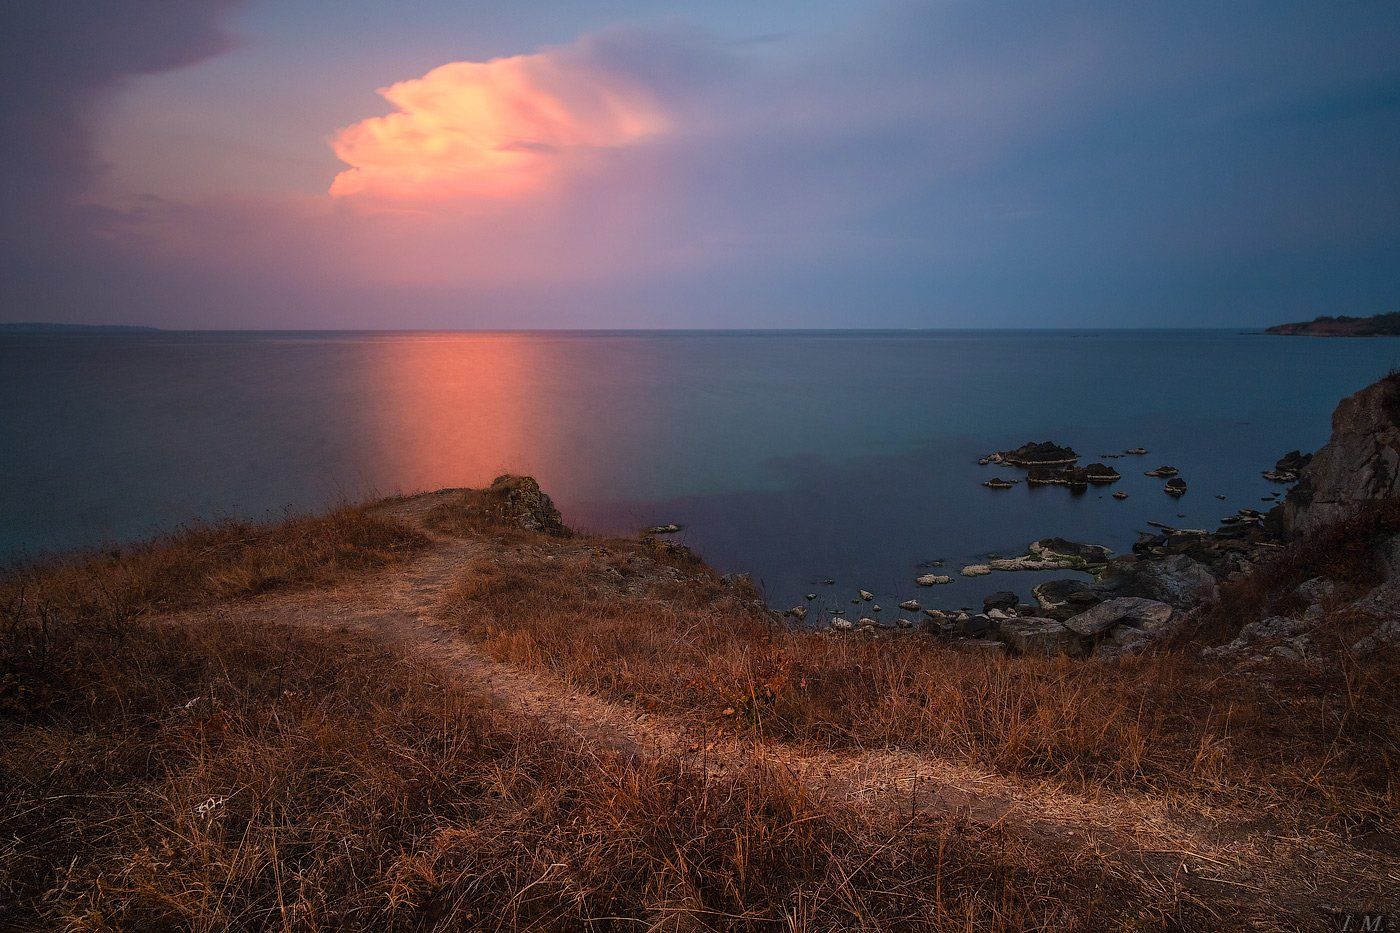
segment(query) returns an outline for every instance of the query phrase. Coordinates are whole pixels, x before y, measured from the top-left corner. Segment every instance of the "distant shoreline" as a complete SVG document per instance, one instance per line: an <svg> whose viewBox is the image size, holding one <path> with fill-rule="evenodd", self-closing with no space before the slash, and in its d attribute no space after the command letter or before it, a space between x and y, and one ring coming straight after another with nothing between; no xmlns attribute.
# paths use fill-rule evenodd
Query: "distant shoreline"
<svg viewBox="0 0 1400 933"><path fill-rule="evenodd" d="M1364 317L1334 316L1322 316L1311 321L1276 325L1265 330L1265 334L1288 336L1363 337L1400 336L1400 311Z"/></svg>
<svg viewBox="0 0 1400 933"><path fill-rule="evenodd" d="M77 324L34 322L18 322L14 323L0 323L0 333L33 333L46 334L73 333L96 334L134 333L151 333L163 330L155 327L132 325L88 324Z"/></svg>

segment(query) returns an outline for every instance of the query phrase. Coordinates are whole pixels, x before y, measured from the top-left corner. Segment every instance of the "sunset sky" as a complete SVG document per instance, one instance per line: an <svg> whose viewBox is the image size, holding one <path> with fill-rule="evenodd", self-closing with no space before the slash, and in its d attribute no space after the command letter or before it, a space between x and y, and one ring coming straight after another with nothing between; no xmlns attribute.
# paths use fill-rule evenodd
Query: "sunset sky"
<svg viewBox="0 0 1400 933"><path fill-rule="evenodd" d="M197 328L981 327L1254 326L1319 314L1400 311L1400 4L1387 0L1333 3L895 2L614 0L522 3L262 0L20 0L0 6L0 163L0 321L102 322Z"/></svg>

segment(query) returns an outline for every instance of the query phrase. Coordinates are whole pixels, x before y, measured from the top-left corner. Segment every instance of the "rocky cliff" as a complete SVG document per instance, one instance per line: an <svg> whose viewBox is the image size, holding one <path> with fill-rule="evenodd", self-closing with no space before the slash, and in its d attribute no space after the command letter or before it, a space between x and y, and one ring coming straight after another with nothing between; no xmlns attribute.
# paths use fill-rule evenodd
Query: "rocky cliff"
<svg viewBox="0 0 1400 933"><path fill-rule="evenodd" d="M1290 535L1303 535L1350 515L1376 501L1400 498L1400 374L1392 374L1340 402L1333 415L1331 437L1302 471L1298 484L1289 494L1282 508L1283 526Z"/></svg>

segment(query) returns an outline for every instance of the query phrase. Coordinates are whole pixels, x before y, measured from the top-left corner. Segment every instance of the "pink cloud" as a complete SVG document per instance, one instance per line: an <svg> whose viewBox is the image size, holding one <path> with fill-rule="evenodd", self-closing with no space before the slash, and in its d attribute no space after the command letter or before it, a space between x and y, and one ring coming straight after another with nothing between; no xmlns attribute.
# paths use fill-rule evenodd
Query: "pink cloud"
<svg viewBox="0 0 1400 933"><path fill-rule="evenodd" d="M421 77L398 82L378 92L399 109L384 116L370 118L340 130L330 142L338 158L352 166L336 176L329 190L334 197L396 201L434 201L463 198L508 198L535 192L592 154L628 146L665 131L668 122L654 96L635 82L596 64L570 46L483 62L453 62L436 68Z"/></svg>

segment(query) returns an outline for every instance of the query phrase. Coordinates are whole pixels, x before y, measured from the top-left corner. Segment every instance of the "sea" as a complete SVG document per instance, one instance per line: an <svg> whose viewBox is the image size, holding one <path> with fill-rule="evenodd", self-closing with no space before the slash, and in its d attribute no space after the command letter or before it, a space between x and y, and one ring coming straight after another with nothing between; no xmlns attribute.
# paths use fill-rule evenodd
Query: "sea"
<svg viewBox="0 0 1400 933"><path fill-rule="evenodd" d="M751 574L775 609L808 603L823 612L900 614L896 603L911 598L938 608L978 607L988 592L1008 589L1027 599L1033 584L1061 573L1023 572L964 578L959 567L1024 552L1032 540L1054 535L1127 552L1149 522L1210 529L1240 507L1267 509L1281 488L1260 476L1284 453L1322 445L1337 401L1400 366L1400 339L1279 337L1233 330L927 331L545 332L184 332L0 334L0 557L15 563L58 551L99 548L222 517L269 519L377 496L485 483L505 472L535 475L573 526L591 532L627 532L670 522L684 526L675 536L722 572ZM1104 461L1124 474L1120 483L1079 492L1062 487L983 488L987 478L1024 479L1018 469L977 463L987 453L1045 439L1075 448L1083 465L1137 446L1151 453ZM1145 470L1174 465L1189 484L1186 496L1173 500ZM948 573L954 583L924 589L913 582L923 573ZM876 599L851 605L863 588Z"/></svg>

